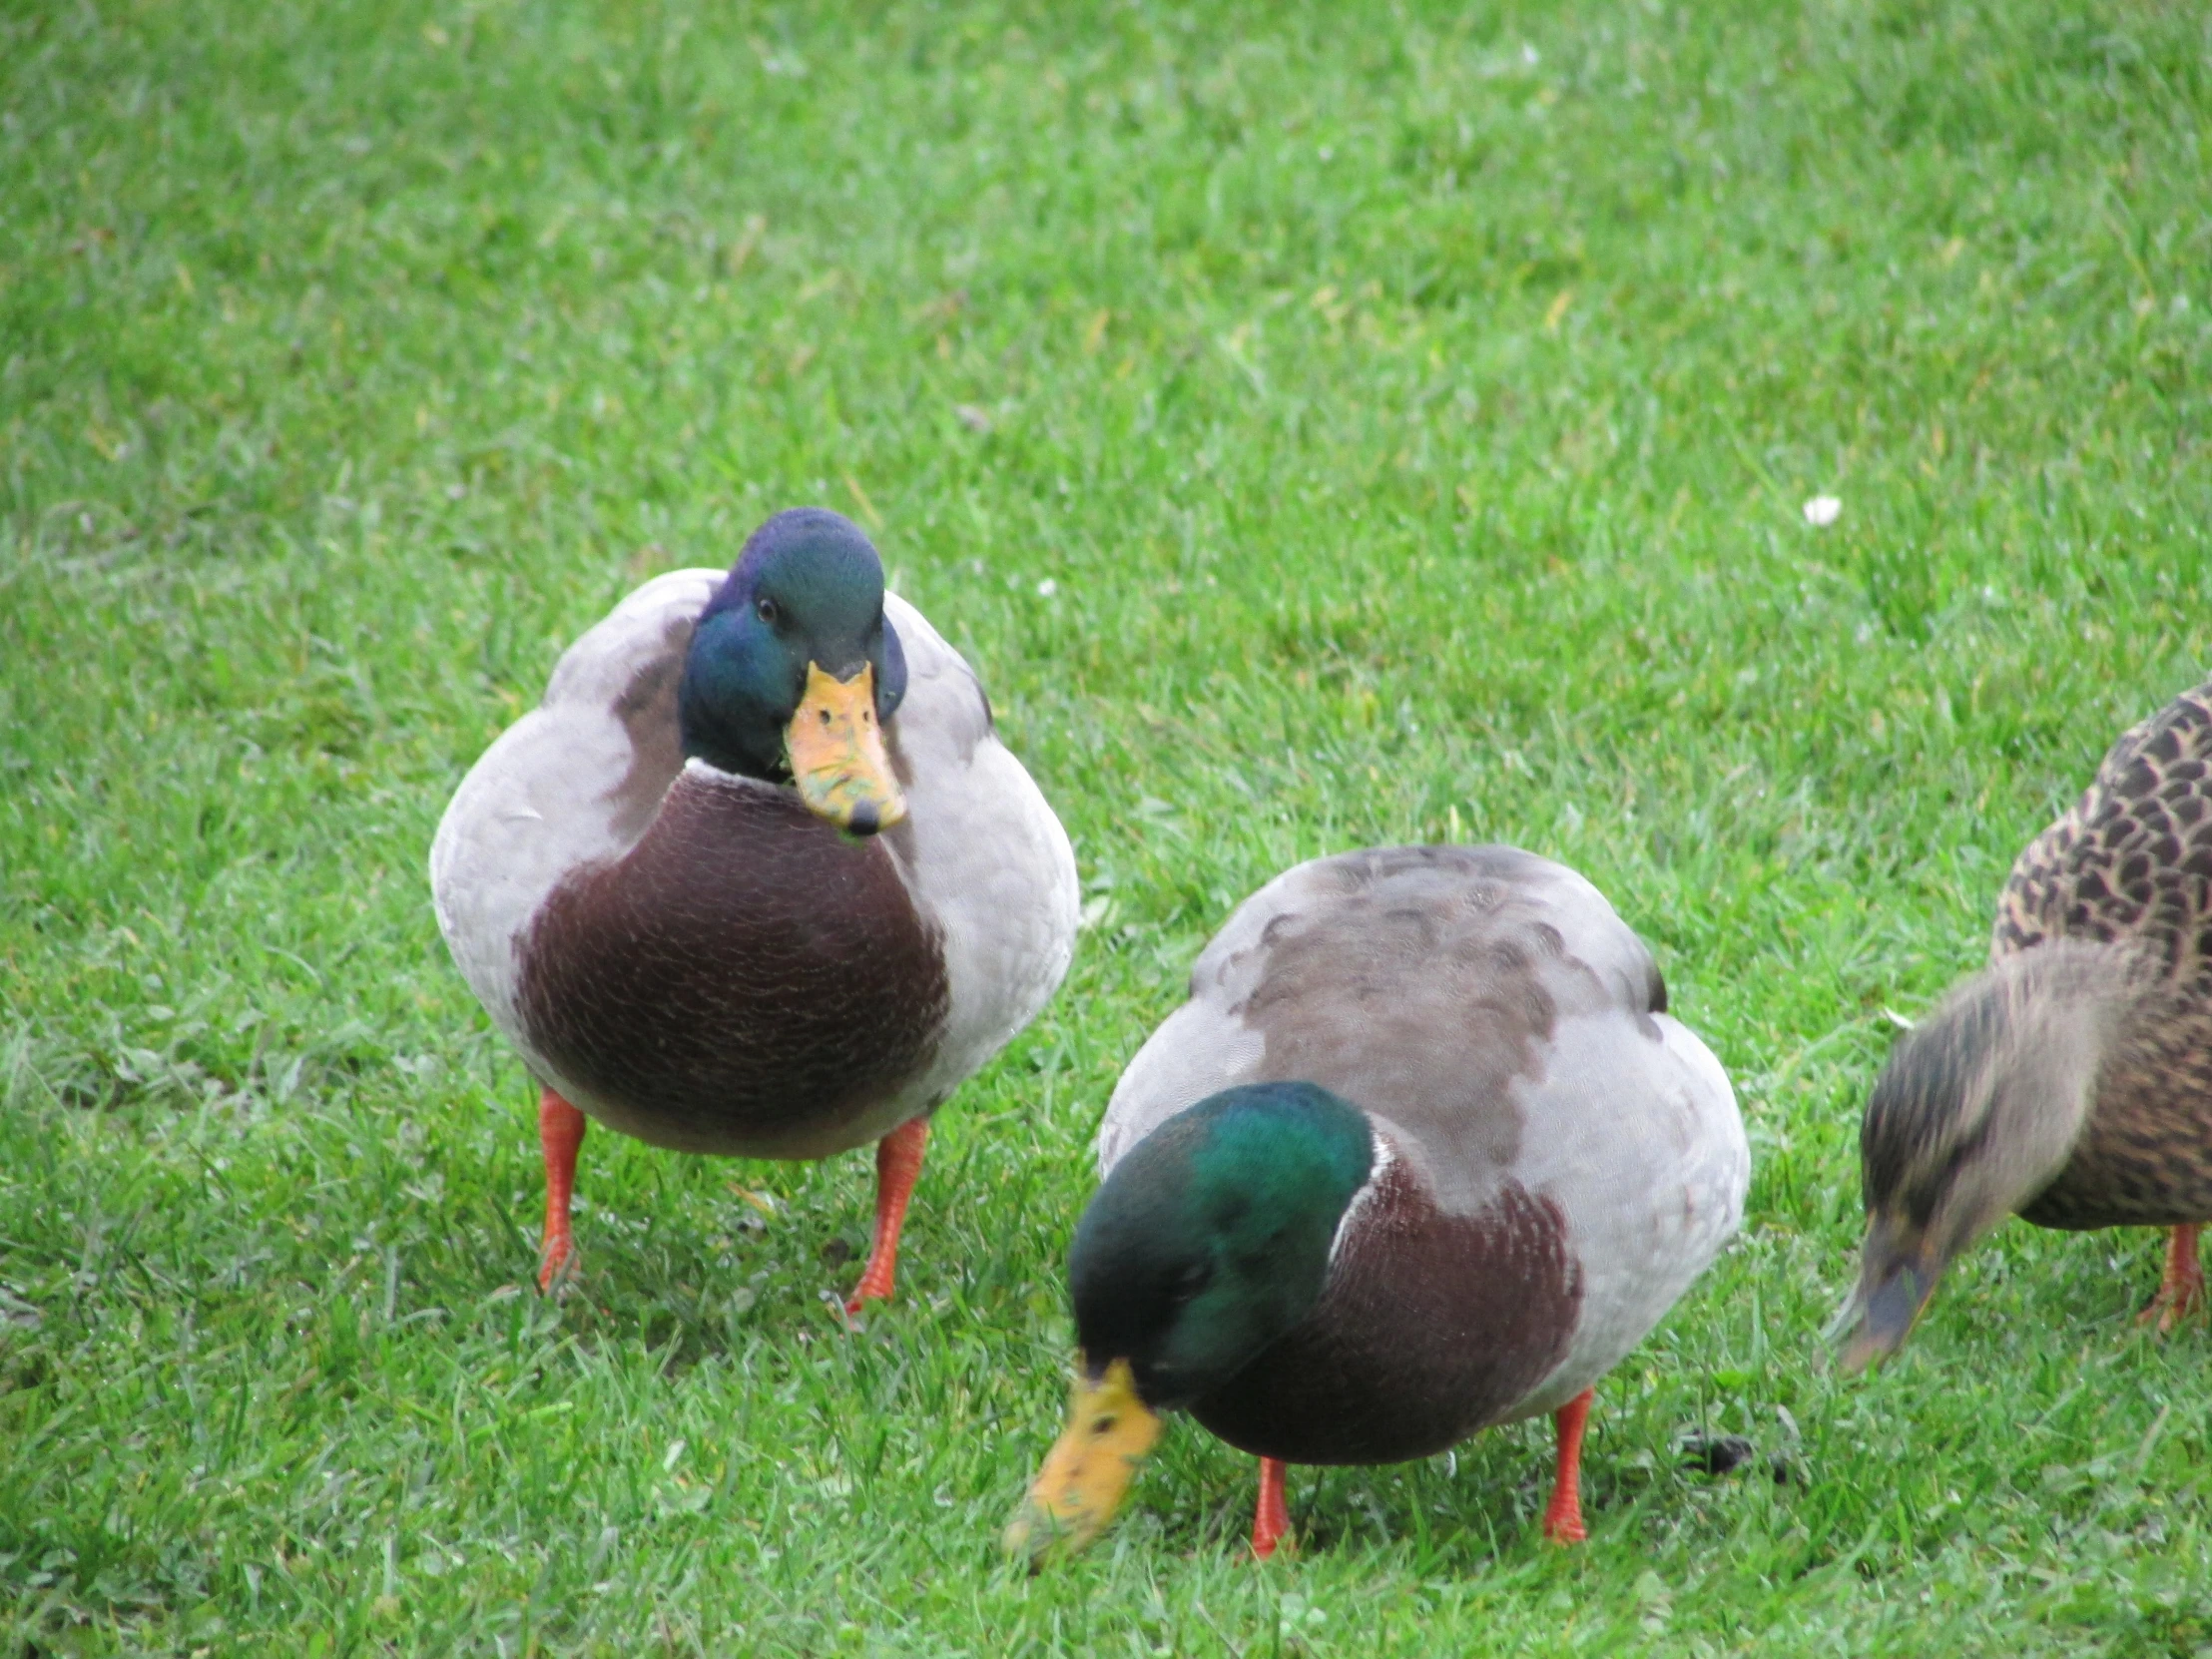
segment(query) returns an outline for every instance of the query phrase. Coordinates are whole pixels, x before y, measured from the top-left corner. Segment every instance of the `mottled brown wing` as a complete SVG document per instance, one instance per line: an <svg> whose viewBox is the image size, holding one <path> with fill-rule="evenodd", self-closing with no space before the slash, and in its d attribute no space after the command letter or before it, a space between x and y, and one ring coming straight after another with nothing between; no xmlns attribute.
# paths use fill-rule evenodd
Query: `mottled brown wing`
<svg viewBox="0 0 2212 1659"><path fill-rule="evenodd" d="M2171 981L2200 995L2212 994L2212 682L2179 696L2157 714L2126 732L2112 748L2080 801L2032 841L2016 860L1999 902L1991 943L1992 959L2056 938L2137 943L2148 960L2162 963Z"/></svg>

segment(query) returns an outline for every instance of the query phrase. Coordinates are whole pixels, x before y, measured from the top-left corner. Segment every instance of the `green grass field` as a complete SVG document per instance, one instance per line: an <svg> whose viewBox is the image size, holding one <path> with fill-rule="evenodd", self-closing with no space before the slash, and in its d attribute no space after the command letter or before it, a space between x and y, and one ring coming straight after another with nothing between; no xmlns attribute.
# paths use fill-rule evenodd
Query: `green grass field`
<svg viewBox="0 0 2212 1659"><path fill-rule="evenodd" d="M12 1L0 33L0 1654L626 1654L2203 1653L2212 1647L2212 1332L2139 1336L2160 1239L2006 1228L1955 1273L1902 1363L1870 1382L1834 1376L1819 1336L1854 1270L1858 1110L1895 1029L1979 958L2002 872L2124 726L2203 674L2212 652L2212 24L2199 6L2081 0L1309 7L607 3ZM1300 1561L1243 1561L1253 1465L1179 1424L1100 1549L1033 1580L997 1560L996 1532L1058 1422L1070 1335L1058 1270L1110 1086L1233 901L1291 860L1366 842L1502 838L1578 865L1655 945L1682 1012L1736 1076L1758 1164L1742 1241L1600 1392L1586 1463L1592 1541L1568 1553L1538 1543L1549 1427L1498 1429L1429 1464L1293 1474ZM1091 923L1057 1002L940 1117L894 1305L848 1338L823 1303L866 1233L872 1167L714 1164L595 1135L580 1168L583 1294L555 1307L530 1290L541 1189L531 1088L444 957L422 865L446 794L576 635L645 573L722 562L775 506L845 510L991 687L1002 725L1075 836ZM1792 1477L1692 1475L1673 1446L1686 1427L1751 1435Z"/></svg>

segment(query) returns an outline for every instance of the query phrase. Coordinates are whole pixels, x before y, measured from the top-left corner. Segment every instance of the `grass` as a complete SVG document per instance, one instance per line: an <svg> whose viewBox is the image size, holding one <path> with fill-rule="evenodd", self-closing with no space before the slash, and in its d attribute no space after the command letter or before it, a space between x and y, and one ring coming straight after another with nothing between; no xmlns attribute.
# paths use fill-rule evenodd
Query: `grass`
<svg viewBox="0 0 2212 1659"><path fill-rule="evenodd" d="M86 0L0 12L0 1654L1851 1653L2193 1654L2212 1644L2212 1334L2137 1335L2159 1241L2007 1228L1956 1273L1903 1362L1871 1382L1836 1378L1818 1336L1853 1270L1857 1113L1894 1028L1977 960L2005 865L2127 724L2203 674L2212 649L2210 27L2199 7L2114 0L1306 7L607 3ZM1291 860L1363 842L1509 839L1580 866L1656 946L1676 1001L1737 1077L1758 1163L1743 1240L1600 1392L1587 1465L1593 1540L1570 1554L1535 1541L1549 1433L1500 1429L1431 1464L1296 1474L1301 1561L1241 1563L1252 1467L1187 1424L1175 1429L1104 1547L1034 1581L997 1563L993 1538L1057 1420L1069 1333L1057 1270L1110 1084L1234 900ZM1059 1000L939 1120L896 1305L848 1339L821 1303L865 1235L868 1159L790 1167L684 1160L597 1135L580 1171L584 1295L552 1307L529 1293L539 1189L529 1086L442 955L421 864L446 793L574 637L644 573L724 560L773 507L818 500L862 520L908 594L968 653L1076 841L1093 922ZM1671 1448L1684 1425L1751 1435L1794 1479L1695 1477Z"/></svg>

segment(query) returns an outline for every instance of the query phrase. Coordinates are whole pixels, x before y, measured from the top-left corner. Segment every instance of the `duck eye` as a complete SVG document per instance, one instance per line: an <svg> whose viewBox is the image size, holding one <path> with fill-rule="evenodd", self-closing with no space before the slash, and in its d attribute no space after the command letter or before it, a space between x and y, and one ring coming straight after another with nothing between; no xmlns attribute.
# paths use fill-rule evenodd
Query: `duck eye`
<svg viewBox="0 0 2212 1659"><path fill-rule="evenodd" d="M773 626L779 621L780 611L775 601L767 596L763 596L757 599L756 606L757 613L761 620Z"/></svg>
<svg viewBox="0 0 2212 1659"><path fill-rule="evenodd" d="M1091 1432L1095 1435L1102 1435L1108 1433L1115 1427L1118 1420L1116 1415L1109 1413L1096 1417L1091 1424Z"/></svg>

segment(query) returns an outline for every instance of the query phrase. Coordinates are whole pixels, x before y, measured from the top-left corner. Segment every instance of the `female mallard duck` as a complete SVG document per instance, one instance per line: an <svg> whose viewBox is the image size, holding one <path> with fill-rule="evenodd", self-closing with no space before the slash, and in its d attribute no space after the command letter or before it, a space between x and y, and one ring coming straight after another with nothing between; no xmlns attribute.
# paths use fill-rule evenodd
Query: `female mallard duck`
<svg viewBox="0 0 2212 1659"><path fill-rule="evenodd" d="M855 526L829 510L780 512L753 534L732 571L680 570L646 583L567 651L541 703L495 742L455 792L429 861L440 926L463 975L544 1086L539 1118L548 1186L540 1286L549 1288L572 1254L568 1204L586 1116L656 1145L697 1153L808 1160L878 1141L874 1248L850 1305L891 1294L900 1224L920 1166L929 1113L1035 1015L1065 975L1077 926L1076 872L1067 836L1028 775L995 736L989 704L969 667L910 605L885 593L879 557Z"/></svg>
<svg viewBox="0 0 2212 1659"><path fill-rule="evenodd" d="M2212 683L2184 694L2116 742L2084 796L2019 854L1999 903L1988 968L1964 982L1895 1046L1862 1122L1863 1193L1868 1222L1860 1282L1845 1310L1845 1364L1853 1370L1899 1349L1950 1261L2011 1212L2039 1226L2072 1231L2139 1224L2172 1228L2164 1284L2142 1318L2168 1330L2203 1299L2197 1232L2212 1215Z"/></svg>
<svg viewBox="0 0 2212 1659"><path fill-rule="evenodd" d="M1542 1527L1553 1540L1580 1540L1579 1447L1593 1386L1687 1290L1738 1225L1750 1167L1744 1131L1725 1072L1697 1037L1671 1017L1653 957L1592 884L1560 865L1511 847L1449 845L1357 851L1298 865L1249 897L1197 960L1188 1000L1153 1035L1119 1080L1098 1141L1104 1180L1077 1228L1068 1265L1080 1355L1070 1418L1007 1533L1007 1548L1039 1558L1057 1538L1082 1545L1107 1524L1166 1410L1185 1408L1223 1439L1262 1458L1253 1552L1268 1556L1287 1529L1284 1464L1389 1462L1437 1453L1486 1425L1551 1411L1559 1434L1556 1484Z"/></svg>

